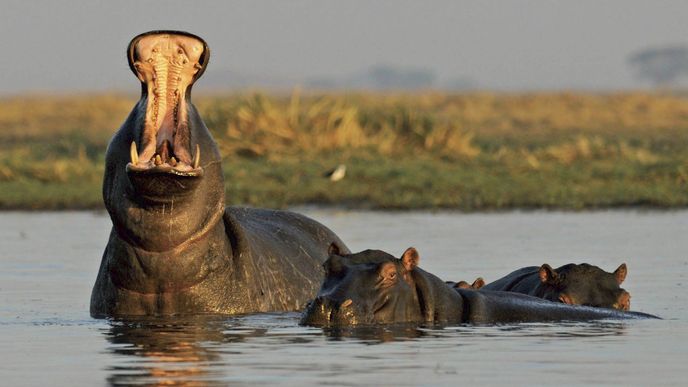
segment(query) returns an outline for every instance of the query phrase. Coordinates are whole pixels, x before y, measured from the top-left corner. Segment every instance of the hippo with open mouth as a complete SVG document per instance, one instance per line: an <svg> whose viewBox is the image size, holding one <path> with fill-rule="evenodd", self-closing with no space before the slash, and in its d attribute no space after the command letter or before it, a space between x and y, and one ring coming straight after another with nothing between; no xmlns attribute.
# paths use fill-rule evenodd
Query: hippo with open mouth
<svg viewBox="0 0 688 387"><path fill-rule="evenodd" d="M226 208L220 152L190 98L192 84L204 73L210 54L207 44L199 37L185 32L153 31L136 36L128 46L129 65L142 84L141 98L111 141L107 149L103 191L105 205L113 222L113 226L92 293L90 310L92 317L207 313L234 314L256 312L300 310L315 294L322 279L321 265L331 243L348 252L345 245L331 230L311 219L293 212L231 207Z"/></svg>
<svg viewBox="0 0 688 387"><path fill-rule="evenodd" d="M509 292L456 288L418 267L420 257L415 248L408 248L400 259L380 250L367 250L352 255L339 251L337 245L330 247L330 256L324 264L326 277L317 296L304 311L300 324L315 326L347 326L402 323L447 324L465 323L482 324L552 321L582 321L604 319L657 318L648 314L582 306L575 306L552 302L531 296Z"/></svg>
<svg viewBox="0 0 688 387"><path fill-rule="evenodd" d="M585 263L579 264L569 263L554 270L549 264L544 264L539 267L535 266L521 268L501 278L483 286L484 290L495 290L515 292L535 296L556 302L560 302L573 305L582 305L626 310L630 310L630 293L620 287L627 274L627 267L624 262L611 274L596 266Z"/></svg>

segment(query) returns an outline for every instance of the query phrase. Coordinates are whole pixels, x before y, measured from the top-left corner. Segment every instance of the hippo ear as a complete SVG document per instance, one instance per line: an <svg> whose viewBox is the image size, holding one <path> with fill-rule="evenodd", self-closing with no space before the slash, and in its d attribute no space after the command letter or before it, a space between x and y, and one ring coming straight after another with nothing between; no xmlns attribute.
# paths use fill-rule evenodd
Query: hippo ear
<svg viewBox="0 0 688 387"><path fill-rule="evenodd" d="M342 273L344 269L344 265L342 261L342 257L335 254L329 257L323 264L323 268L324 268L327 275L334 274Z"/></svg>
<svg viewBox="0 0 688 387"><path fill-rule="evenodd" d="M464 289L468 289L472 286L465 281L460 281L455 284L454 283L454 288Z"/></svg>
<svg viewBox="0 0 688 387"><path fill-rule="evenodd" d="M545 263L539 269L539 277L542 283L551 283L549 284L556 282L558 275L554 269L552 269L549 265Z"/></svg>
<svg viewBox="0 0 688 387"><path fill-rule="evenodd" d="M625 263L622 263L614 272L615 277L619 286L625 280L627 273L627 267Z"/></svg>
<svg viewBox="0 0 688 387"><path fill-rule="evenodd" d="M417 251L414 247L409 247L403 254L401 260L404 267L407 271L411 271L417 267L420 259L419 255Z"/></svg>
<svg viewBox="0 0 688 387"><path fill-rule="evenodd" d="M483 278L482 277L478 277L473 283L470 287L473 289L477 289L475 290L482 288L485 284L485 282Z"/></svg>
<svg viewBox="0 0 688 387"><path fill-rule="evenodd" d="M328 250L328 255L341 255L341 252L339 246L334 242L332 242L329 247Z"/></svg>

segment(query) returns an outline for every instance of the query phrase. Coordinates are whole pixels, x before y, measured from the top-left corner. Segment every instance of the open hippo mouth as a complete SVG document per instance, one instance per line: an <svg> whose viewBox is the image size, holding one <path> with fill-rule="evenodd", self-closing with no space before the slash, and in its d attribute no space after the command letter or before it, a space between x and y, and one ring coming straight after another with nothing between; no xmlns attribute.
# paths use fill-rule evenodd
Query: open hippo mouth
<svg viewBox="0 0 688 387"><path fill-rule="evenodd" d="M191 146L192 132L189 126L188 108L191 86L204 70L210 53L204 41L197 37L186 33L161 31L154 31L134 38L129 47L129 65L142 83L143 95L140 106L145 112L142 129L130 146L130 161L126 166L127 173L134 186L155 193L156 187L164 193L169 193L170 187L186 191L190 181L203 176L203 169L200 165L200 145ZM154 184L149 180L158 180Z"/></svg>

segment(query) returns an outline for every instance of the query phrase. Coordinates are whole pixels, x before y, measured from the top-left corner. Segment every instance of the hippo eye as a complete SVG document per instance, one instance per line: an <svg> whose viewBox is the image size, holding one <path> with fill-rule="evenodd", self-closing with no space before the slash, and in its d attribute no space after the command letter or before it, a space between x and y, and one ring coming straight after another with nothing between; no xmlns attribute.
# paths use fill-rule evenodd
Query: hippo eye
<svg viewBox="0 0 688 387"><path fill-rule="evenodd" d="M385 283L390 284L396 279L397 273L397 269L392 262L387 262L383 264L378 268L378 278Z"/></svg>

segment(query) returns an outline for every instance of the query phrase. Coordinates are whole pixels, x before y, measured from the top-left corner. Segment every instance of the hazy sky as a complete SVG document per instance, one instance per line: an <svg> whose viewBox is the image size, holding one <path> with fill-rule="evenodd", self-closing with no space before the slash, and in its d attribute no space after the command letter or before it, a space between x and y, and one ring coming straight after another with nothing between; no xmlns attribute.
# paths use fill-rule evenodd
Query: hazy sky
<svg viewBox="0 0 688 387"><path fill-rule="evenodd" d="M208 74L227 70L297 80L316 77L345 76L379 64L426 68L435 71L440 80L468 77L484 88L513 90L524 89L586 88L605 89L642 87L626 64L627 55L638 49L656 45L679 44L688 41L688 1L581 0L569 1L427 1L152 1L108 1L64 0L58 1L0 0L0 92L96 90L111 88L137 91L137 82L126 65L125 48L134 34L155 29L181 29L200 35L209 43L212 53ZM210 87L201 78L199 87Z"/></svg>

